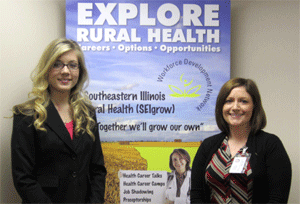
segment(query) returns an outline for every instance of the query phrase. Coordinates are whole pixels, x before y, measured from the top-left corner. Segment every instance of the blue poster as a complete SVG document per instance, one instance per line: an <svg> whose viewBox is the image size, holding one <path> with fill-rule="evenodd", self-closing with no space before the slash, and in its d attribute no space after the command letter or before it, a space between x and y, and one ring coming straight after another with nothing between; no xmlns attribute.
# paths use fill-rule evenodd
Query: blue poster
<svg viewBox="0 0 300 204"><path fill-rule="evenodd" d="M194 157L199 146L204 139L219 132L215 119L214 112L217 95L221 87L230 77L230 1L212 0L165 1L161 0L132 1L96 0L66 0L66 37L78 42L85 54L90 79L86 94L95 106L106 167L108 172L106 187L106 203L157 203L167 198L172 201L172 196L167 197L165 192L169 185L167 179L175 170L170 168L172 160L171 153L178 149L184 149L188 154L190 158L189 164L190 168ZM152 184L151 179L157 181Z"/></svg>

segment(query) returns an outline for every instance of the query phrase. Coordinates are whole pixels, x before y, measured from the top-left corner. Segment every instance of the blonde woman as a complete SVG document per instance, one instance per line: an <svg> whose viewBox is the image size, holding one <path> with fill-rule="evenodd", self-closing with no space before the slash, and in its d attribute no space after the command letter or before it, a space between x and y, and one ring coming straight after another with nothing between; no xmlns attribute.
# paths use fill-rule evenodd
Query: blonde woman
<svg viewBox="0 0 300 204"><path fill-rule="evenodd" d="M53 41L47 46L36 68L32 74L33 88L30 94L33 99L13 107L14 116L11 146L12 160L12 172L15 187L24 203L104 203L105 181L106 172L94 109L89 100L84 97L83 89L88 79L83 53L77 43L71 40L61 38Z"/></svg>

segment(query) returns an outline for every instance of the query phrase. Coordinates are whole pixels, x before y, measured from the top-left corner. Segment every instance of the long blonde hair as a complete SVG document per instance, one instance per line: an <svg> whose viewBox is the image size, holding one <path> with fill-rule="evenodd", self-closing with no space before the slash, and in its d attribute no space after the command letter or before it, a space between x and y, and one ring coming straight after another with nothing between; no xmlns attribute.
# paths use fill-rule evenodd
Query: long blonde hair
<svg viewBox="0 0 300 204"><path fill-rule="evenodd" d="M75 135L77 135L81 132L87 132L94 140L95 138L92 130L96 124L95 120L93 119L94 109L90 101L86 96L83 91L88 84L88 74L83 53L79 45L75 41L63 38L60 38L53 41L47 46L40 59L38 64L31 74L31 78L33 82L33 86L32 90L29 94L29 98L34 97L34 98L22 104L17 105L13 107L13 114L21 114L34 117L34 122L33 124L36 130L46 131L43 125L47 117L47 113L46 109L50 102L50 96L48 80L49 72L53 65L60 56L69 51L75 50L77 55L80 68L80 75L77 84L72 89L70 95L70 104L73 111L73 118L75 126L74 131Z"/></svg>

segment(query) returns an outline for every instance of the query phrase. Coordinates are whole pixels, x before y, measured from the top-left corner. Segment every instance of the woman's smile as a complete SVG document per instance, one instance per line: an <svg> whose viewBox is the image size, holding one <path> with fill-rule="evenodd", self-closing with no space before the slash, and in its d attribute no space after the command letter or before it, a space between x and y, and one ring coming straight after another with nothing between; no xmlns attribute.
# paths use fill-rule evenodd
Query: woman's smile
<svg viewBox="0 0 300 204"><path fill-rule="evenodd" d="M69 66L70 63L74 63L78 64L77 53L73 50L68 52L67 52L60 57L58 58L57 62L62 63L63 67L60 69L52 68L49 73L48 80L51 92L55 91L63 93L64 92L70 92L73 87L77 84L79 77L80 72L78 68L78 70L70 70L68 66Z"/></svg>
<svg viewBox="0 0 300 204"><path fill-rule="evenodd" d="M228 124L230 126L234 126L249 125L250 123L250 119L251 119L254 106L253 103L252 98L248 92L246 91L245 87L237 87L233 89L232 90L226 99L225 103L223 107L223 115L224 119Z"/></svg>
<svg viewBox="0 0 300 204"><path fill-rule="evenodd" d="M59 81L63 84L67 84L72 80L70 79L58 79L58 81Z"/></svg>
<svg viewBox="0 0 300 204"><path fill-rule="evenodd" d="M185 172L186 171L186 167L187 161L183 158L177 153L174 153L172 156L172 161L173 165L178 173L180 173L180 174Z"/></svg>

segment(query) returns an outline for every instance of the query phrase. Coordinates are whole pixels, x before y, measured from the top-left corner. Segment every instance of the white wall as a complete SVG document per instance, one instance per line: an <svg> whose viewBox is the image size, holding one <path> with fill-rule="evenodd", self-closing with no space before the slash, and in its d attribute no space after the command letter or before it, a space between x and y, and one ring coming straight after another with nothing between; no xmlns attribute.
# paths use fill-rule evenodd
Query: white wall
<svg viewBox="0 0 300 204"><path fill-rule="evenodd" d="M299 114L300 107L299 96L299 1L270 0L266 1L235 0L231 2L232 14L232 36L231 59L232 67L231 76L251 78L256 81L261 92L263 103L268 119L268 124L265 130L279 136L282 140L292 161L293 175L292 186L289 203L300 203L299 198L299 127L300 123ZM28 93L31 89L30 73L38 61L46 45L54 39L65 35L65 4L64 0L0 0L0 7L0 70L1 76L0 81L1 85L0 99L1 109L0 128L1 132L0 137L1 150L0 165L1 172L0 189L0 203L6 203L21 202L13 186L11 176L10 147L10 141L12 126L12 119L4 119L3 116L11 116L10 107L26 100Z"/></svg>
<svg viewBox="0 0 300 204"><path fill-rule="evenodd" d="M299 113L299 92L300 88L299 83L299 1L231 1L232 5L232 32L231 55L232 77L245 77L254 79L259 87L262 98L263 106L267 116L267 124L266 131L274 133L280 137L291 159L293 172L292 185L289 203L300 203L299 190L299 149L300 145L299 140L299 126L300 122Z"/></svg>

